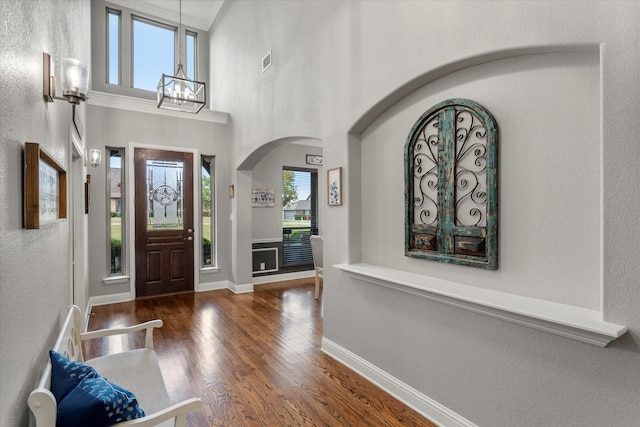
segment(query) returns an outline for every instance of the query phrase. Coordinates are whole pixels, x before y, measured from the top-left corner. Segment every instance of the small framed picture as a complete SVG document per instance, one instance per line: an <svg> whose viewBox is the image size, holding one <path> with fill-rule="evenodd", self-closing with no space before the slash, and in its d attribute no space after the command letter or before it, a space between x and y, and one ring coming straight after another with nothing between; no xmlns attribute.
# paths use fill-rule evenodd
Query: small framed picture
<svg viewBox="0 0 640 427"><path fill-rule="evenodd" d="M322 155L308 154L306 156L306 164L311 165L317 165L321 166L323 163L323 157Z"/></svg>
<svg viewBox="0 0 640 427"><path fill-rule="evenodd" d="M39 147L39 143L26 142L24 148L24 163L23 167L24 179L23 190L24 212L24 229L39 229L42 224L67 218L67 175L65 169L51 156Z"/></svg>
<svg viewBox="0 0 640 427"><path fill-rule="evenodd" d="M342 168L338 167L327 171L328 185L327 184L328 198L328 206L342 206Z"/></svg>
<svg viewBox="0 0 640 427"><path fill-rule="evenodd" d="M275 205L275 191L268 189L252 189L252 208L273 208Z"/></svg>

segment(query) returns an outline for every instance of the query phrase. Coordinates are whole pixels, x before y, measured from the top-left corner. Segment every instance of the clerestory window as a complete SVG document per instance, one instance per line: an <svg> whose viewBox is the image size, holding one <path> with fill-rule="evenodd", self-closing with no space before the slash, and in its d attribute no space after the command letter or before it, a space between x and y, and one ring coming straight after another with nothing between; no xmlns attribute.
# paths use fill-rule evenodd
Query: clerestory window
<svg viewBox="0 0 640 427"><path fill-rule="evenodd" d="M175 50L176 28L136 16L132 16L132 26L133 88L154 92L157 88L159 79L162 74L175 75L175 61L176 55Z"/></svg>
<svg viewBox="0 0 640 427"><path fill-rule="evenodd" d="M175 75L180 61L189 79L198 80L208 73L207 59L208 53L207 32L187 25L147 13L144 4L121 1L92 0L92 68L92 90L156 100L157 87L162 74ZM139 7L144 10L135 10L126 6Z"/></svg>
<svg viewBox="0 0 640 427"><path fill-rule="evenodd" d="M472 101L463 99L451 99L437 104L422 115L412 128L405 146L405 184L406 188L405 249L406 256L495 270L498 266L498 129L493 116L482 106Z"/></svg>

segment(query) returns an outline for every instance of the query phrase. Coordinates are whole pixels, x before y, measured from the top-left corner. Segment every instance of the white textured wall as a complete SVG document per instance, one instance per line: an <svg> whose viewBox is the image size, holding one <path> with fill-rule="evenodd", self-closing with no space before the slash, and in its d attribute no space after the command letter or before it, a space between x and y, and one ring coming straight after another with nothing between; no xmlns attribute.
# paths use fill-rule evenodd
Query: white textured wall
<svg viewBox="0 0 640 427"><path fill-rule="evenodd" d="M57 331L71 301L69 221L48 224L37 230L22 229L22 152L24 141L36 142L68 169L70 160L69 143L69 130L72 108L66 101L57 100L52 104L45 103L42 96L42 52L48 52L58 61L63 55L89 62L89 3L82 0L54 1L35 1L3 0L0 4L0 74L3 89L0 94L0 210L0 424L4 427L21 427L29 424L29 410L26 403L29 392L34 388L42 366L47 359L47 349L53 345Z"/></svg>
<svg viewBox="0 0 640 427"><path fill-rule="evenodd" d="M639 43L640 2L499 2L357 1L337 2L245 1L226 3L211 32L211 80L214 108L230 112L233 118L234 164L238 165L266 142L297 135L310 135L323 140L324 167L345 166L345 207L327 209L324 231L326 265L366 260L453 280L594 308L602 307L604 320L630 327L627 335L603 349L352 280L329 266L325 274L323 335L480 426L514 426L637 425L640 420L639 294L636 287L640 277L637 213L640 207L636 183L640 181L638 137ZM512 254L504 254L505 268L493 276L466 269L399 257L398 238L384 233L391 240L366 235L382 222L401 232L402 223L395 207L385 207L384 192L370 192L376 178L385 190L389 184L382 172L393 168L398 137L403 142L417 114L433 105L434 93L421 87L451 72L478 65L459 80L439 92L447 97L486 96L493 112L511 122L525 107L509 110L516 97L507 91L519 90L530 81L517 73L531 74L531 89L557 72L570 88L554 86L535 93L524 91L536 118L542 109L567 115L539 125L547 137L557 135L572 146L559 148L561 157L549 159L554 167L572 167L571 151L586 148L576 160L598 170L593 174L576 167L592 189L580 189L578 195L599 199L575 219L589 254L563 253L567 263L544 254L549 235L526 229L537 262L547 262L552 267L540 277L551 280L532 290L535 269ZM558 65L534 61L521 70L486 69L491 63L524 53L562 53L581 50L581 59ZM510 233L518 233L517 222L504 218L507 234L501 236L502 248L522 248ZM551 165L545 166L543 183L558 185L559 194L572 195L567 187L568 171L556 175L564 182L550 182ZM577 110L586 112L579 122L591 126L574 134L567 131ZM259 67L261 57L272 48L274 65L263 74ZM501 165L512 165L520 153L507 149L502 152ZM505 196L519 196L512 183L505 183ZM531 158L542 159L544 154L527 145ZM565 208L567 203L556 195L549 200ZM398 185L399 163L390 178ZM565 240L552 253L571 247ZM573 221L562 217L562 228L570 227ZM574 82L586 84L583 94Z"/></svg>

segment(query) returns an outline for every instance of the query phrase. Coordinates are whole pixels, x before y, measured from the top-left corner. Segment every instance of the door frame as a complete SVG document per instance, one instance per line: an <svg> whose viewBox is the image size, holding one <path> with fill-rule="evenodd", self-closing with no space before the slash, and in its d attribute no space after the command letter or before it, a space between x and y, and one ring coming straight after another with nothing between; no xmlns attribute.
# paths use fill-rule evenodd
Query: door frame
<svg viewBox="0 0 640 427"><path fill-rule="evenodd" d="M83 148L82 141L71 123L69 127L70 137L70 158L69 165L70 175L68 191L70 195L69 204L70 220L69 224L70 238L70 281L71 285L70 294L70 304L77 305L84 314L87 306L88 287L86 254L87 242L86 225L88 221L84 209L84 201L85 195L83 190L87 171L83 161Z"/></svg>
<svg viewBox="0 0 640 427"><path fill-rule="evenodd" d="M126 159L127 169L126 177L127 199L127 210L126 214L127 228L127 233L128 267L130 281L129 296L130 300L136 300L136 272L135 239L135 172L134 153L136 148L149 149L190 153L193 155L193 189L194 194L193 201L194 227L194 252L193 279L194 291L198 292L200 279L199 275L201 254L202 250L200 242L202 242L201 222L200 220L201 214L200 173L199 161L200 157L198 149L192 148L130 142L127 149Z"/></svg>

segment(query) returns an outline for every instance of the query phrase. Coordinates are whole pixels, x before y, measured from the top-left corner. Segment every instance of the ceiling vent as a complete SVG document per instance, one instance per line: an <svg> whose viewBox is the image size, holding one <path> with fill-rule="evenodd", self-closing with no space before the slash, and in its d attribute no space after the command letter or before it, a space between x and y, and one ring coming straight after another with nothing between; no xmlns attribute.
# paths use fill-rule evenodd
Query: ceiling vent
<svg viewBox="0 0 640 427"><path fill-rule="evenodd" d="M271 66L272 62L272 52L271 50L263 57L262 62L262 72L264 72Z"/></svg>

